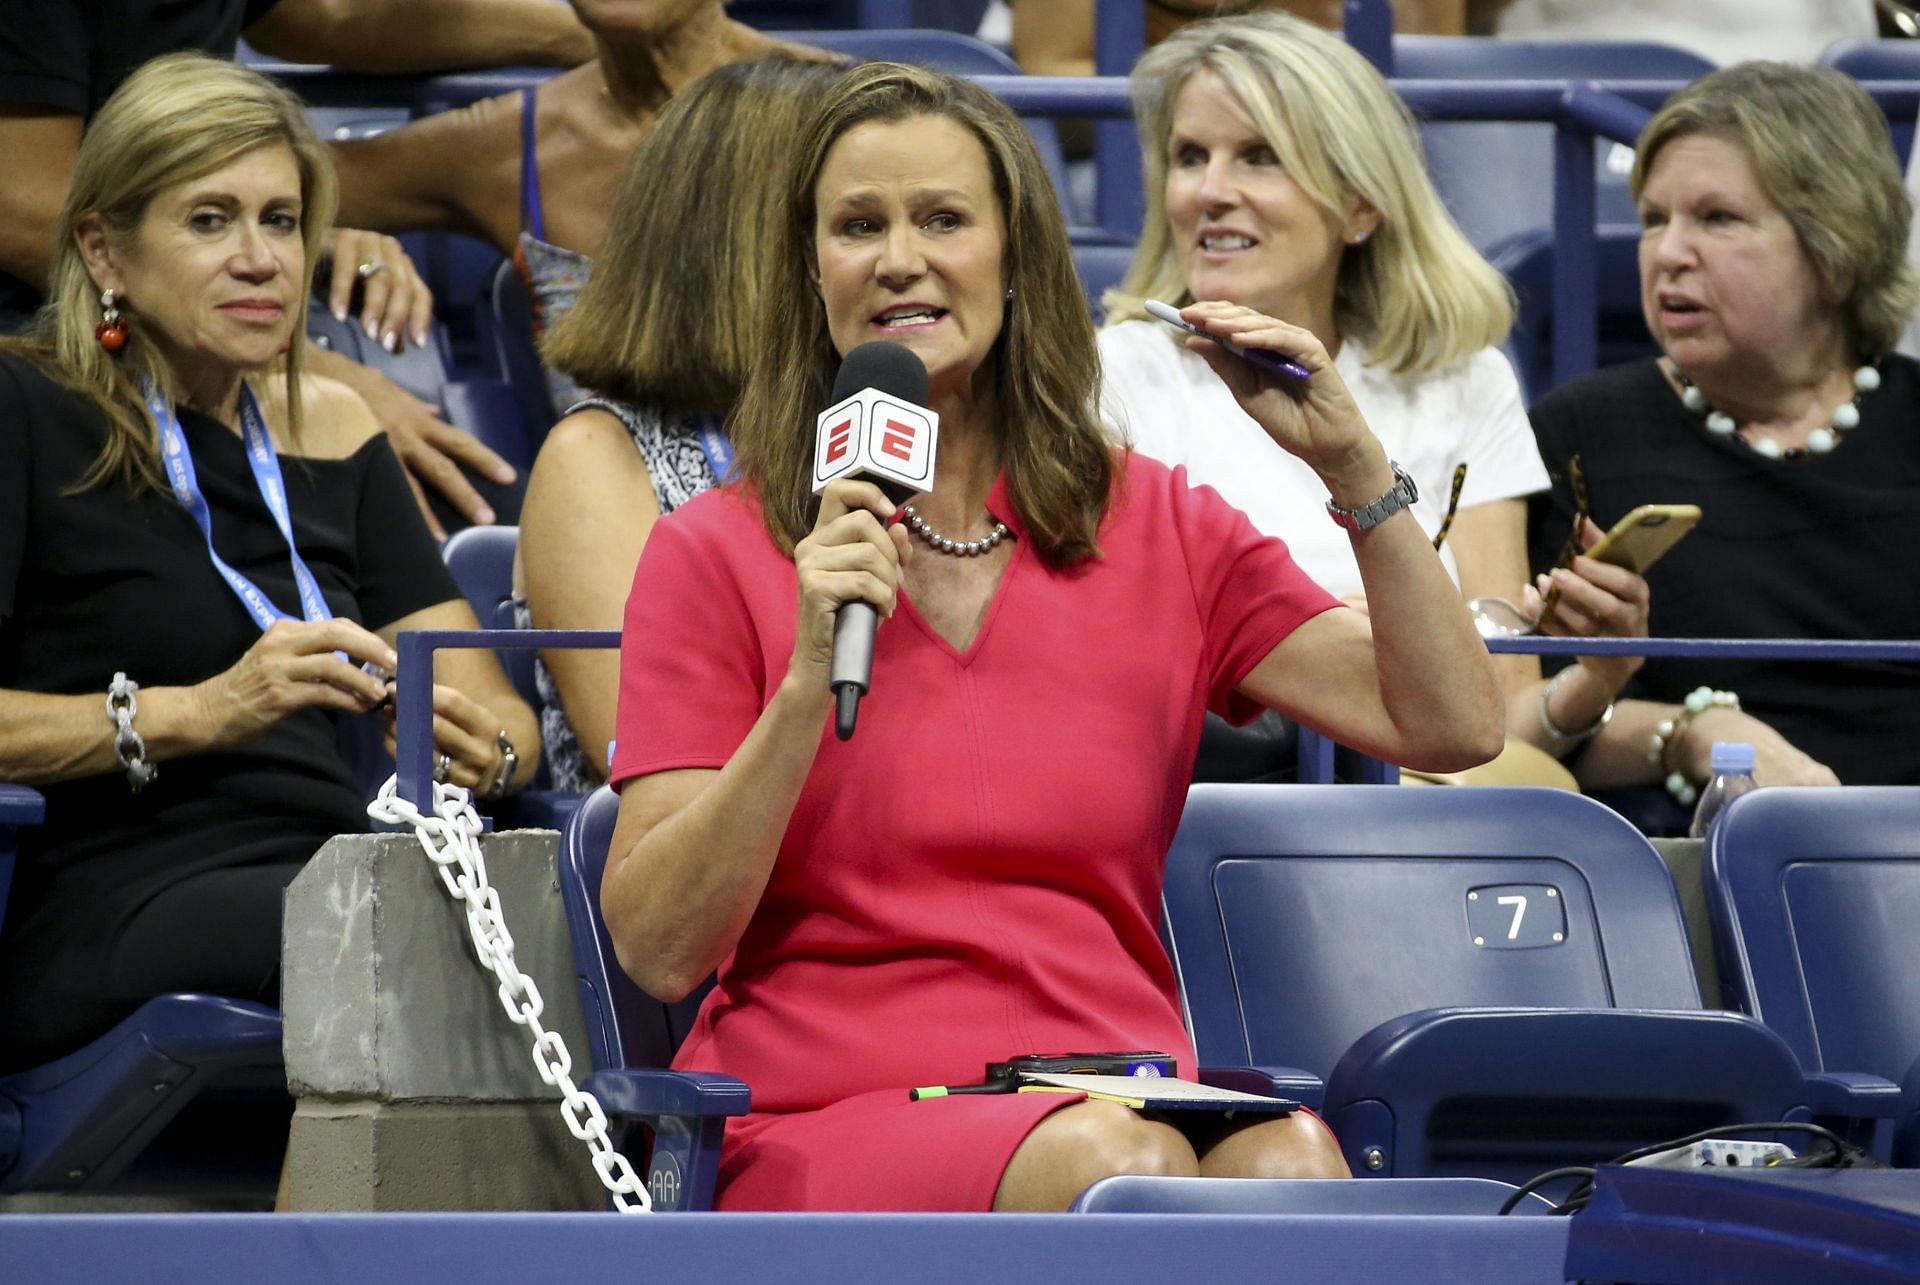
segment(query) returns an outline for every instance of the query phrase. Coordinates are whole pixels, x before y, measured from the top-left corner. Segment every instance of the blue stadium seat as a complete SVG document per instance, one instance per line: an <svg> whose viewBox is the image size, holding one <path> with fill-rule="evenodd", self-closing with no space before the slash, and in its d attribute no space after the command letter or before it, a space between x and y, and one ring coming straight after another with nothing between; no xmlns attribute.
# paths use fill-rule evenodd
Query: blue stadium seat
<svg viewBox="0 0 1920 1285"><path fill-rule="evenodd" d="M281 1061L280 1014L260 1005L202 995L175 994L158 997L84 1048L46 1065L0 1076L0 1193L65 1191L168 1192L203 1195L270 1195L279 1164L278 1147L267 1134L267 1151L222 1156L229 1163L212 1163L204 1151L178 1163L155 1163L153 1144L205 1090L217 1089L284 1119L289 1107ZM44 820L44 800L37 790L0 783L0 921L4 910L21 829Z"/></svg>
<svg viewBox="0 0 1920 1285"><path fill-rule="evenodd" d="M1507 278L1516 293L1515 321L1507 347L1529 404L1553 388L1553 234L1544 226L1505 237L1484 250L1489 262ZM1641 309L1637 255L1641 232L1637 224L1609 224L1596 228L1597 366L1614 365L1659 353L1647 331ZM1558 469L1563 462L1550 460L1549 467Z"/></svg>
<svg viewBox="0 0 1920 1285"><path fill-rule="evenodd" d="M1554 166L1551 124L1517 122L1435 122L1422 128L1423 143L1436 185L1470 239L1484 251L1503 238L1552 224ZM1394 75L1399 80L1648 80L1688 82L1714 69L1714 64L1688 51L1651 42L1617 41L1516 41L1444 36L1395 36ZM1596 149L1599 222L1607 225L1638 221L1626 189L1627 148L1615 151L1603 140Z"/></svg>
<svg viewBox="0 0 1920 1285"><path fill-rule="evenodd" d="M469 527L453 534L442 548L443 557L463 596L467 599L483 629L508 630L518 628L513 607L513 569L520 533L516 526ZM529 787L498 805L497 816L502 828L562 829L585 796L552 789L550 771L544 761ZM501 649L494 652L520 696L538 713L543 708L534 671L535 652L523 649Z"/></svg>
<svg viewBox="0 0 1920 1285"><path fill-rule="evenodd" d="M1768 1024L1795 1051L1819 1091L1812 1104L1817 1115L1875 1122L1870 1140L1883 1158L1897 1148L1905 1165L1920 1165L1920 1076L1908 1072L1920 1063L1920 820L1920 787L1848 787L1760 790L1739 799L1720 816L1709 837L1705 867L1706 889L1725 997L1730 1004ZM1887 1122L1899 1111L1898 1140Z"/></svg>
<svg viewBox="0 0 1920 1285"><path fill-rule="evenodd" d="M214 1163L200 1143L245 1144L250 1128L237 1113L220 1118L242 1101L249 1121L268 1116L283 1130L291 1109L282 1064L280 1013L263 1005L198 994L168 994L152 1000L86 1047L44 1066L0 1076L0 1192L69 1191L271 1197L278 1173L281 1145L273 1130L262 1130L247 1153ZM171 1163L155 1166L149 1151L177 1117L217 1093L225 1106L196 1122L194 1151L166 1157Z"/></svg>
<svg viewBox="0 0 1920 1285"><path fill-rule="evenodd" d="M502 258L489 273L480 313L482 331L501 376L511 393L523 423L528 426L530 451L535 456L556 418L545 380L544 367L537 349L533 298L512 259Z"/></svg>
<svg viewBox="0 0 1920 1285"><path fill-rule="evenodd" d="M1293 1066L1326 1081L1322 1110L1357 1176L1476 1176L1515 1182L1561 1164L1589 1163L1704 1126L1805 1118L1806 1087L1791 1051L1776 1034L1743 1015L1702 1011L1677 894L1665 864L1641 836L1606 808L1566 791L1517 788L1425 789L1342 786L1195 785L1168 858L1165 899L1170 938L1200 1061Z"/></svg>
<svg viewBox="0 0 1920 1285"><path fill-rule="evenodd" d="M1112 245L1076 243L1073 247L1074 261L1097 323L1105 316L1101 300L1105 291L1118 285L1124 277L1133 257L1133 245Z"/></svg>
<svg viewBox="0 0 1920 1285"><path fill-rule="evenodd" d="M1920 42L1901 39L1850 39L1836 42L1823 51L1820 61L1847 73L1858 80L1920 81ZM1910 156L1915 132L1915 118L1890 120L1891 133L1897 157L1905 164Z"/></svg>
<svg viewBox="0 0 1920 1285"><path fill-rule="evenodd" d="M899 30L800 31L775 33L779 38L812 44L862 60L912 63L963 76L1024 74L1021 68L1007 53L970 35L934 29L903 29ZM1082 221L1069 203L1066 164L1055 121L1047 116L1022 117L1071 223Z"/></svg>
<svg viewBox="0 0 1920 1285"><path fill-rule="evenodd" d="M599 907L600 886L620 797L605 785L591 793L563 830L559 866L560 885L571 936L581 1004L594 1071L584 1084L612 1118L643 1121L654 1134L646 1178L657 1210L706 1210L712 1207L725 1117L746 1114L751 1099L746 1085L733 1077L666 1070L697 1009L703 991L672 1006L655 1001L625 974L617 959ZM621 1145L632 1160L643 1141L638 1129L628 1129Z"/></svg>
<svg viewBox="0 0 1920 1285"><path fill-rule="evenodd" d="M40 824L44 819L45 808L43 796L37 791L22 785L0 783L0 923L4 923L7 899L17 853L19 832L27 826Z"/></svg>
<svg viewBox="0 0 1920 1285"><path fill-rule="evenodd" d="M1072 1204L1072 1213L1152 1213L1329 1215L1376 1214L1405 1215L1496 1215L1517 1188L1506 1183L1474 1178L1404 1178L1388 1183L1363 1180L1203 1178L1121 1175L1096 1181ZM1546 1214L1553 1206L1539 1194L1529 1194L1513 1211L1520 1215Z"/></svg>

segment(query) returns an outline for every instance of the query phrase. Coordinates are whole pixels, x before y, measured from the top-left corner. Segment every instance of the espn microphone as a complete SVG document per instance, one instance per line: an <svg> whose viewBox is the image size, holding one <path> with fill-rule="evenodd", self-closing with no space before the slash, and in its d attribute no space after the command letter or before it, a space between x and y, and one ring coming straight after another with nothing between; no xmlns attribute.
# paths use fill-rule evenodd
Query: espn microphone
<svg viewBox="0 0 1920 1285"><path fill-rule="evenodd" d="M924 405L928 395L928 376L922 361L906 347L889 341L872 341L847 353L834 384L832 405L817 417L813 492L817 497L829 483L847 476L874 483L897 504L933 488L938 415ZM829 685L836 697L835 734L844 741L853 735L859 699L869 690L878 617L875 605L855 599L842 604L836 611Z"/></svg>

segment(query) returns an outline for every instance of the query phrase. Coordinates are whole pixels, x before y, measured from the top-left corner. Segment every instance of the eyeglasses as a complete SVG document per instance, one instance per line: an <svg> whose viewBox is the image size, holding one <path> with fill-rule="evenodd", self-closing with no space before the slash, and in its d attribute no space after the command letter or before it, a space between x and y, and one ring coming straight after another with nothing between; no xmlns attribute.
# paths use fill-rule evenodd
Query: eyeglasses
<svg viewBox="0 0 1920 1285"><path fill-rule="evenodd" d="M1580 457L1577 453L1569 457L1565 470L1573 502L1574 512L1571 528L1555 563L1555 568L1561 570L1569 569L1574 559L1582 550L1582 538L1590 513L1590 501ZM1561 590L1556 580L1550 587L1542 605L1540 618L1544 620L1550 616L1556 605Z"/></svg>
<svg viewBox="0 0 1920 1285"><path fill-rule="evenodd" d="M1464 484L1468 471L1468 464L1462 461L1456 467L1453 473L1448 504L1442 521L1432 541L1432 546L1436 553L1441 549L1449 533L1452 522L1457 512Z"/></svg>

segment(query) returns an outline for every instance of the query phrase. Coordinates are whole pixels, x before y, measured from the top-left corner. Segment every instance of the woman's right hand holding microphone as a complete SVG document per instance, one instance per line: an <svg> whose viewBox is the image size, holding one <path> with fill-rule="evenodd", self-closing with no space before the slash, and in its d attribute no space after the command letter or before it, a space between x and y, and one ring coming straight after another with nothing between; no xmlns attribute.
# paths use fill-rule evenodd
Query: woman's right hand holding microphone
<svg viewBox="0 0 1920 1285"><path fill-rule="evenodd" d="M821 496L814 528L795 548L794 559L798 582L798 606L795 643L787 675L804 692L816 692L823 705L830 699L828 680L832 656L835 615L841 604L858 599L872 604L884 620L895 611L903 568L911 553L905 527L890 523L898 507L873 483L843 479L830 483Z"/></svg>

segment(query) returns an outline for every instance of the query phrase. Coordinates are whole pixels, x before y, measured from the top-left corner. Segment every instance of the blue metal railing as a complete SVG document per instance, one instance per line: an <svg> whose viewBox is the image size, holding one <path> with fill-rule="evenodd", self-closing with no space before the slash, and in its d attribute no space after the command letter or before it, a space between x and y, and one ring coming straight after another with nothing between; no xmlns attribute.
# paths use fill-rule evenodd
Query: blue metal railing
<svg viewBox="0 0 1920 1285"><path fill-rule="evenodd" d="M1651 111L1682 85L1673 81L1551 80L1527 81L1405 80L1393 86L1419 117L1436 122L1495 121L1542 122L1555 126L1553 325L1553 381L1559 384L1593 369L1597 359L1594 147L1597 138L1631 144ZM975 79L1023 114L1092 117L1099 123L1099 216L1103 234L1120 243L1136 238L1141 217L1139 153L1133 138L1126 81L1117 75L1089 77L982 76ZM418 116L522 89L552 74L544 69L509 69L421 79L343 74L326 68L266 66L315 106L332 107L383 103ZM1870 81L1861 83L1889 118L1910 119L1920 108L1920 82ZM1108 20L1102 16L1100 58L1116 57L1123 40L1109 40Z"/></svg>
<svg viewBox="0 0 1920 1285"><path fill-rule="evenodd" d="M1527 654L1573 658L1582 655L1733 660L1868 661L1920 662L1920 640L1865 641L1861 640L1631 638L1572 638L1533 636L1487 640L1487 649L1494 654ZM1302 727L1298 751L1298 779L1304 783L1324 783L1334 781L1334 741ZM1365 757L1360 764L1360 784L1392 784L1398 781L1398 767Z"/></svg>
<svg viewBox="0 0 1920 1285"><path fill-rule="evenodd" d="M619 630L418 630L402 631L395 640L398 665L395 680L395 696L397 793L424 812L432 812L434 755L432 693L434 652L442 649L487 648L498 650L616 648L621 644Z"/></svg>
<svg viewBox="0 0 1920 1285"><path fill-rule="evenodd" d="M402 632L397 639L396 718L398 793L425 811L431 811L434 754L431 693L434 652L451 648L536 649L619 647L620 632L611 630L425 630ZM1528 637L1488 641L1489 652L1551 656L1608 655L1756 660L1876 661L1920 662L1920 640L1860 641L1847 640L1619 638L1607 639ZM1334 742L1302 727L1299 755L1300 781L1310 783L1333 781ZM1362 764L1362 783L1391 784L1399 778L1397 766L1366 758Z"/></svg>

